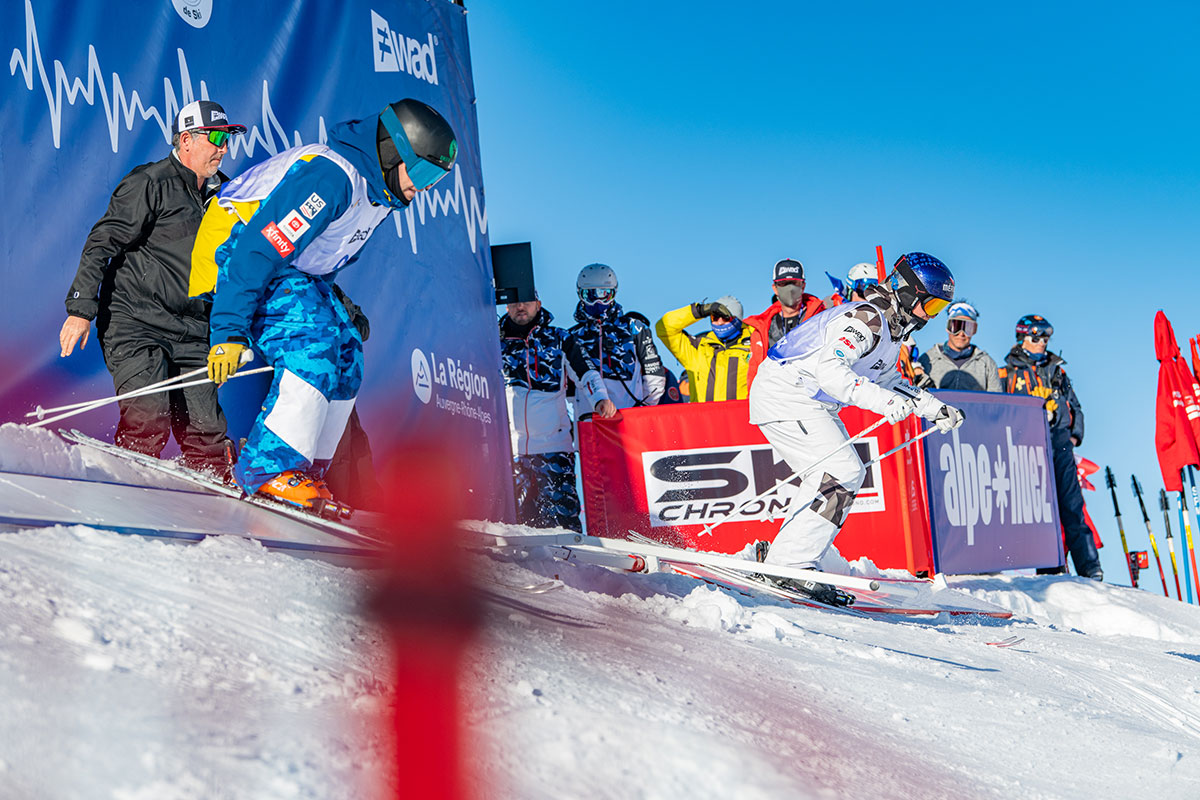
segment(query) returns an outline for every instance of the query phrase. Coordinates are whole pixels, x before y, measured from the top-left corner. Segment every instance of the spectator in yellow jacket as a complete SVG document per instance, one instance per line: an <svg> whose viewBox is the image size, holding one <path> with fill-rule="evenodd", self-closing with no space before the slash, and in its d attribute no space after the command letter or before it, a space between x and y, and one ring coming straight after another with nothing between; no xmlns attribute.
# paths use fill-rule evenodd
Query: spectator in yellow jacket
<svg viewBox="0 0 1200 800"><path fill-rule="evenodd" d="M742 322L743 306L737 299L727 295L712 303L699 302L668 312L656 323L656 333L670 351L685 368L692 402L719 401L748 398L748 369L751 329ZM684 328L706 318L710 319L711 329L699 335L688 334Z"/></svg>

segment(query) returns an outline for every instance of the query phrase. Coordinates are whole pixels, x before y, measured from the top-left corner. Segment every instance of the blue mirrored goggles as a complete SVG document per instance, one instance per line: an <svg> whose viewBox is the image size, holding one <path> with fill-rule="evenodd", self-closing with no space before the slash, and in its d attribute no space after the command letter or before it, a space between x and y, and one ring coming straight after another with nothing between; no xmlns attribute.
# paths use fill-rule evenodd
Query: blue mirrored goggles
<svg viewBox="0 0 1200 800"><path fill-rule="evenodd" d="M418 190L428 189L448 174L447 170L420 157L415 154L400 122L390 105L379 116L392 139L405 166L408 176Z"/></svg>
<svg viewBox="0 0 1200 800"><path fill-rule="evenodd" d="M586 303L602 303L607 304L615 301L616 289L597 288L579 289L579 295L582 301Z"/></svg>

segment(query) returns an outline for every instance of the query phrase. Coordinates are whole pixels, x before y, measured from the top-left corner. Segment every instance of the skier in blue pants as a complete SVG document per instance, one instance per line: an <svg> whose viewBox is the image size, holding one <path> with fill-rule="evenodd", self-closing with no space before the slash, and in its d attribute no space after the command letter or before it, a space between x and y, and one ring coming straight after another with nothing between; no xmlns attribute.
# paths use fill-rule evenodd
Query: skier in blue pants
<svg viewBox="0 0 1200 800"><path fill-rule="evenodd" d="M337 274L352 262L380 223L450 171L458 150L450 124L428 105L409 99L387 105L380 114L332 127L326 144L303 145L280 153L227 184L207 210L195 243L189 294L213 293L208 376L219 385L235 374L247 349L275 367L274 381L235 467L235 478L247 493L261 492L297 506L340 510L321 478L344 431L363 377L362 341L332 285Z"/></svg>

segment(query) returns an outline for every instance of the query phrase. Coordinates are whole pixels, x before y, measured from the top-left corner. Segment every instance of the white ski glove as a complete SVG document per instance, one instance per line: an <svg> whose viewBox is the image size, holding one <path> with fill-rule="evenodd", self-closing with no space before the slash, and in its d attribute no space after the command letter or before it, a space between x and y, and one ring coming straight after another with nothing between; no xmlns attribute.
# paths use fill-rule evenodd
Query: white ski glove
<svg viewBox="0 0 1200 800"><path fill-rule="evenodd" d="M960 409L943 403L932 420L941 434L948 433L962 424L965 418L964 414Z"/></svg>
<svg viewBox="0 0 1200 800"><path fill-rule="evenodd" d="M886 402L882 408L877 410L889 423L895 424L907 418L915 409L914 403L911 399L895 394Z"/></svg>

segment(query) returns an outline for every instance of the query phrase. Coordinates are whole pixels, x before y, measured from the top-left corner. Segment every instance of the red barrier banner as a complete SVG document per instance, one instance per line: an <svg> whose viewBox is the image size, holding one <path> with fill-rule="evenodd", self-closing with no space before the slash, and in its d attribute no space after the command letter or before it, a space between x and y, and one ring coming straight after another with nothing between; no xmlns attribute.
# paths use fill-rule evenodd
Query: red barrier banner
<svg viewBox="0 0 1200 800"><path fill-rule="evenodd" d="M580 458L588 534L621 539L631 530L668 544L725 553L737 552L756 539L773 540L789 510L795 487L791 470L749 421L747 400L625 409L618 420L588 419L579 424ZM842 555L851 560L865 556L882 568L903 568L915 573L933 571L922 451L914 445L872 466L835 544ZM898 425L883 425L854 445L865 463L920 432L920 423L911 417ZM879 419L873 413L848 406L840 415L852 436ZM758 500L753 499L779 483L781 488ZM705 526L720 522L710 533L704 533Z"/></svg>

